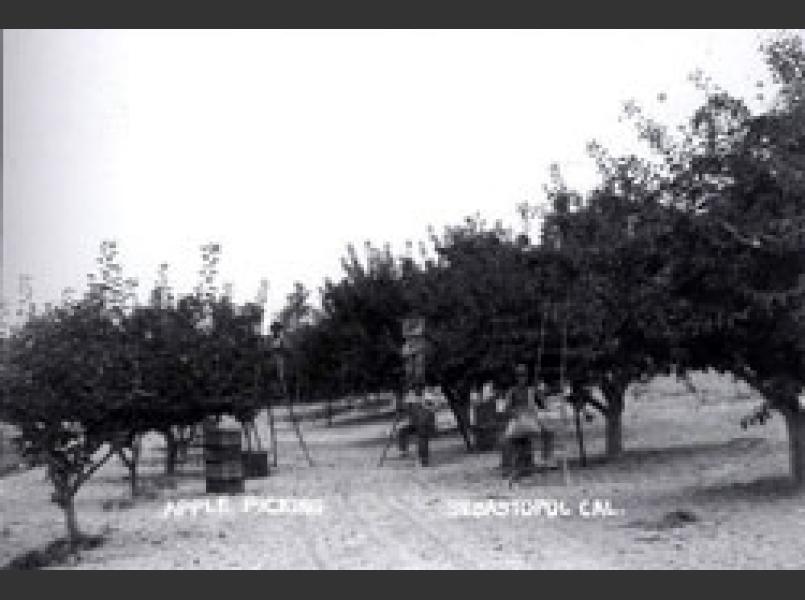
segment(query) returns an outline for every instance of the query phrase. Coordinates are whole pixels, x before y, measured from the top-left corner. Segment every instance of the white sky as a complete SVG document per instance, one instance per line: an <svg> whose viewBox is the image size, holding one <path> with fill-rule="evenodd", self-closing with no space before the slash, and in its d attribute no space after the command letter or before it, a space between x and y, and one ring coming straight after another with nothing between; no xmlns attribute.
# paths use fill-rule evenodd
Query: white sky
<svg viewBox="0 0 805 600"><path fill-rule="evenodd" d="M189 293L197 279L200 243L222 242L221 281L233 281L236 300L253 299L261 276L270 279L269 308L277 311L296 279L315 291L326 275L338 277L346 243L389 242L400 252L406 239L424 239L428 223L440 228L474 212L516 225L516 203L540 201L550 162L559 162L569 183L583 189L594 182L593 168L584 151L592 137L619 151L634 147L633 130L617 121L624 101L634 97L667 123L678 122L701 98L685 78L699 66L731 92L752 98L755 81L766 74L757 47L761 34L751 31L171 31L55 31L5 31L3 60L4 292L13 302L20 273L32 274L36 301L56 300L66 285L83 290L102 239L118 239L125 270L149 290L160 262L170 263L173 286ZM660 106L654 99L663 90L670 99Z"/></svg>

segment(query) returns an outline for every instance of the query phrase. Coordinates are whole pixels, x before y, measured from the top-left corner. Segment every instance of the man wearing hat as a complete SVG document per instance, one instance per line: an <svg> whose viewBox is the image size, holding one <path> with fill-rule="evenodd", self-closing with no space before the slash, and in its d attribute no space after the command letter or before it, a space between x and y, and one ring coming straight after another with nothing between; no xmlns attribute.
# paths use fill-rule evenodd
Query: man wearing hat
<svg viewBox="0 0 805 600"><path fill-rule="evenodd" d="M424 466L429 465L429 440L435 433L435 415L440 406L439 399L433 390L426 389L419 380L406 395L404 400L406 412L408 413L408 422L399 431L399 447L402 454L407 454L408 448L408 441L411 436L416 436L418 453L420 463Z"/></svg>

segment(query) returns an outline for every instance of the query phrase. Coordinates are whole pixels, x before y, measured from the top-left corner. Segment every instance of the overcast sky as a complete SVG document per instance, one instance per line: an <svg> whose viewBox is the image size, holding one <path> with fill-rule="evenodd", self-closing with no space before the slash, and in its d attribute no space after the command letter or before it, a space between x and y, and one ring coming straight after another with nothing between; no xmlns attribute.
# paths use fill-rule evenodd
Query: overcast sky
<svg viewBox="0 0 805 600"><path fill-rule="evenodd" d="M406 239L424 239L429 223L439 228L474 212L516 226L515 204L541 201L550 163L559 162L569 184L585 190L596 181L584 147L594 137L617 151L635 148L633 130L617 121L624 101L634 97L664 122L676 123L701 99L686 77L700 67L729 91L751 99L765 71L757 46L763 33L743 31L56 31L5 31L3 61L4 291L14 301L19 273L32 274L36 301L56 301L65 286L83 289L102 239L118 239L125 270L149 289L160 262L168 262L177 291L191 291L197 277L200 244L210 241L222 242L221 281L233 281L237 300L253 299L261 276L270 279L269 309L277 310L296 279L315 291L325 276L338 277L346 243L390 242L400 251ZM668 102L656 103L659 92L668 93Z"/></svg>

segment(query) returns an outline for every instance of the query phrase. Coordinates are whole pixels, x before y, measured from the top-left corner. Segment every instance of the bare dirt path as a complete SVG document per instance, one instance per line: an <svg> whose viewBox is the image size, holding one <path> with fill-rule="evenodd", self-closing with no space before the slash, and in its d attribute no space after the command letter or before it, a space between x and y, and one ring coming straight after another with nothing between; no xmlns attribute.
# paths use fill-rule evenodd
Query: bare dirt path
<svg viewBox="0 0 805 600"><path fill-rule="evenodd" d="M267 478L248 480L244 497L232 497L229 513L164 516L168 501L206 498L200 464L184 466L182 475L171 481L161 476L160 440L154 441L143 469L143 483L151 494L129 507L108 507L109 499L126 499L125 470L112 461L77 496L79 523L86 532L106 534L107 543L83 554L73 568L106 569L592 569L633 568L805 568L805 503L801 494L788 491L780 482L787 465L782 423L742 433L736 424L745 409L727 404L703 405L682 398L643 406L626 414L626 455L614 464L593 460L587 469L574 469L568 486L556 472L526 478L510 488L499 472L497 453L467 454L457 433L447 434L433 441L431 466L424 469L392 447L384 467L376 467L392 421L346 415L329 428L321 420L302 427L316 466L309 467L290 427L281 424L279 465ZM50 491L41 469L0 477L0 565L63 534L62 514L48 501ZM487 502L560 498L575 512L561 519L542 516L450 516L451 501ZM248 498L321 500L322 515L266 514L241 510L241 503ZM607 499L622 512L606 518L583 518L578 509L580 500ZM603 439L601 422L587 430L591 455L600 454ZM260 421L262 439L267 440L264 419ZM680 513L690 518L667 519Z"/></svg>
<svg viewBox="0 0 805 600"><path fill-rule="evenodd" d="M474 457L475 462L487 462L486 470L491 477L479 479L474 489L460 479L443 478L444 471L464 471L468 467L452 460L465 458L459 440L448 438L434 442L435 466L427 468L419 467L413 458L400 457L394 448L385 467L375 467L389 427L387 421L374 424L328 428L322 425L307 425L304 433L317 466L307 467L291 430L281 436L280 469L268 479L250 481L246 493L260 496L322 499L325 512L317 516L291 516L239 515L239 521L248 521L249 552L262 555L261 567L274 568L283 563L272 556L272 540L280 537L290 540L284 553L297 555L300 568L416 569L553 568L613 568L613 561L570 535L557 520L536 517L455 517L447 511L450 500L481 500L502 495L511 500L532 498L531 489L522 493L512 489L490 467L498 460L495 454Z"/></svg>

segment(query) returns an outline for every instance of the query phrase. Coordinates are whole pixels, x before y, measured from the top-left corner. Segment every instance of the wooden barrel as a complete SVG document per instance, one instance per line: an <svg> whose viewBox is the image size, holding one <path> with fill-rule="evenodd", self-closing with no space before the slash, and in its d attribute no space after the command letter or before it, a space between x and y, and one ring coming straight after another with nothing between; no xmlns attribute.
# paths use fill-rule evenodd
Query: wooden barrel
<svg viewBox="0 0 805 600"><path fill-rule="evenodd" d="M490 451L497 448L499 441L499 429L495 426L489 426L485 427L477 426L474 429L475 448L479 451Z"/></svg>
<svg viewBox="0 0 805 600"><path fill-rule="evenodd" d="M237 446L230 440L224 440L224 444L231 444L220 446L221 440L216 440L211 444L205 444L205 462L210 463L227 463L235 461L240 457L241 453L239 442Z"/></svg>
<svg viewBox="0 0 805 600"><path fill-rule="evenodd" d="M533 443L532 438L526 437L513 440L505 440L501 446L501 468L505 470L513 469L522 470L534 468Z"/></svg>
<svg viewBox="0 0 805 600"><path fill-rule="evenodd" d="M412 406L411 417L411 422L415 430L419 436L427 437L431 437L435 435L437 431L436 424L436 417L435 412L419 405Z"/></svg>
<svg viewBox="0 0 805 600"><path fill-rule="evenodd" d="M422 466L429 466L430 463L429 458L429 438L426 436L419 436L417 446L419 459Z"/></svg>
<svg viewBox="0 0 805 600"><path fill-rule="evenodd" d="M244 492L244 482L241 449L241 429L215 427L207 426L204 431L204 446L206 493L236 494Z"/></svg>
<svg viewBox="0 0 805 600"><path fill-rule="evenodd" d="M264 451L253 450L242 452L242 460L244 477L249 478L255 478L266 477L269 475L268 452Z"/></svg>

